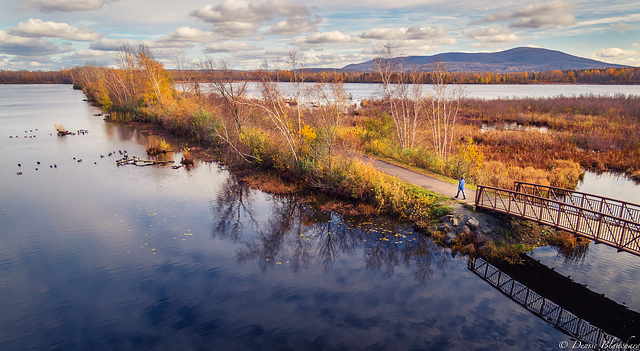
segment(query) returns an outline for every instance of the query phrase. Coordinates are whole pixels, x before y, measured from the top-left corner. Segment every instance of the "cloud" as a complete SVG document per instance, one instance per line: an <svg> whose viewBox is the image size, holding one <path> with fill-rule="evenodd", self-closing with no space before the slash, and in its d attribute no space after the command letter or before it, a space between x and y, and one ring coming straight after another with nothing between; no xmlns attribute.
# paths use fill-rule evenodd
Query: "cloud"
<svg viewBox="0 0 640 351"><path fill-rule="evenodd" d="M209 53L229 53L242 52L259 51L264 50L258 47L239 41L228 41L226 42L217 43L207 46L202 52Z"/></svg>
<svg viewBox="0 0 640 351"><path fill-rule="evenodd" d="M242 38L251 36L257 32L257 27L255 24L243 22L226 22L222 23L214 24L214 32L222 37L229 38Z"/></svg>
<svg viewBox="0 0 640 351"><path fill-rule="evenodd" d="M304 32L317 32L316 24L318 24L321 20L321 16L317 16L312 20L310 17L294 16L279 22L270 28L265 34L273 34L286 35L291 36L300 34Z"/></svg>
<svg viewBox="0 0 640 351"><path fill-rule="evenodd" d="M27 7L37 8L44 12L64 12L87 11L93 11L101 9L104 5L109 3L102 0L28 0L26 4Z"/></svg>
<svg viewBox="0 0 640 351"><path fill-rule="evenodd" d="M520 40L520 37L513 33L507 28L479 28L469 32L468 36L474 40L478 41L485 44L502 44L516 41Z"/></svg>
<svg viewBox="0 0 640 351"><path fill-rule="evenodd" d="M10 34L26 37L47 37L78 41L93 41L99 39L101 35L88 28L73 27L66 23L58 23L49 21L45 22L39 19L30 18L27 22L21 22L14 28L10 30Z"/></svg>
<svg viewBox="0 0 640 351"><path fill-rule="evenodd" d="M618 48L602 48L592 53L591 57L598 60L611 63L624 64L628 65L637 66L640 64L640 52L633 50L626 50Z"/></svg>
<svg viewBox="0 0 640 351"><path fill-rule="evenodd" d="M85 58L87 59L92 58L111 58L111 54L104 52L106 51L94 50L76 50L74 53L75 56Z"/></svg>
<svg viewBox="0 0 640 351"><path fill-rule="evenodd" d="M178 48L185 47L191 47L190 43L213 42L218 40L215 34L211 32L207 32L186 26L183 26L176 29L176 31L163 37L156 42L157 46Z"/></svg>
<svg viewBox="0 0 640 351"><path fill-rule="evenodd" d="M22 56L43 56L61 53L72 50L70 48L66 47L61 48L50 42L42 39L30 38L12 35L5 31L0 29L0 52L6 54Z"/></svg>
<svg viewBox="0 0 640 351"><path fill-rule="evenodd" d="M88 61L92 64L104 65L108 65L113 63L113 57L112 53L104 51L94 50L76 50L73 54L65 57L64 58L68 63L71 66L86 64Z"/></svg>
<svg viewBox="0 0 640 351"><path fill-rule="evenodd" d="M551 1L551 2L536 4L531 4L519 10L488 15L476 23L489 23L512 20L514 21L508 26L515 28L536 28L559 27L564 27L572 25L576 23L576 19L571 13L576 7L574 3L565 1Z"/></svg>
<svg viewBox="0 0 640 351"><path fill-rule="evenodd" d="M315 67L336 68L340 68L354 62L362 62L370 59L369 56L365 56L358 54L350 54L328 53L318 54L312 53L308 53L304 55L305 62L309 65Z"/></svg>
<svg viewBox="0 0 640 351"><path fill-rule="evenodd" d="M618 31L618 33L622 34L626 33L627 30L633 29L633 26L627 23L612 23L611 25L610 23L610 28L614 29Z"/></svg>
<svg viewBox="0 0 640 351"><path fill-rule="evenodd" d="M206 5L190 13L190 15L212 24L215 32L226 37L237 38L250 36L256 34L261 24L283 17L287 20L278 23L269 30L269 34L298 34L304 31L315 30L314 24L320 20L318 16L311 20L309 11L305 5L285 0L268 0L262 3L254 1L247 3L228 0L216 5Z"/></svg>
<svg viewBox="0 0 640 351"><path fill-rule="evenodd" d="M90 49L94 50L103 51L119 51L124 45L128 46L137 47L141 44L151 47L152 42L148 41L143 41L143 42L131 39L112 39L102 38L90 44Z"/></svg>
<svg viewBox="0 0 640 351"><path fill-rule="evenodd" d="M444 37L448 31L442 27L437 28L435 27L420 27L415 26L407 28L373 28L366 31L360 36L365 39L388 40L425 40L438 39Z"/></svg>
<svg viewBox="0 0 640 351"><path fill-rule="evenodd" d="M289 42L290 44L295 45L301 47L317 45L334 44L358 43L362 44L366 44L369 42L365 39L355 37L342 33L339 31L328 32L314 33L302 38L298 38Z"/></svg>

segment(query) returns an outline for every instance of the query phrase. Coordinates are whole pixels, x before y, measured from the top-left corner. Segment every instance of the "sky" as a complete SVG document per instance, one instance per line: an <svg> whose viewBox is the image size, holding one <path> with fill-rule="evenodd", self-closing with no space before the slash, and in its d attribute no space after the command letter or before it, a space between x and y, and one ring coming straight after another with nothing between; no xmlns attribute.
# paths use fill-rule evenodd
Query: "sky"
<svg viewBox="0 0 640 351"><path fill-rule="evenodd" d="M206 59L224 60L230 68L250 70L259 68L264 62L284 62L293 50L299 62L308 68L340 68L352 63L360 63L374 58L385 44L389 44L396 55L430 55L446 52L494 52L522 46L539 47L611 63L640 66L640 0L553 0L549 1L491 0L256 0L249 1L221 0L0 0L0 70L55 70L90 64L115 66L114 56L123 44L137 46L143 43L166 68L190 67Z"/></svg>

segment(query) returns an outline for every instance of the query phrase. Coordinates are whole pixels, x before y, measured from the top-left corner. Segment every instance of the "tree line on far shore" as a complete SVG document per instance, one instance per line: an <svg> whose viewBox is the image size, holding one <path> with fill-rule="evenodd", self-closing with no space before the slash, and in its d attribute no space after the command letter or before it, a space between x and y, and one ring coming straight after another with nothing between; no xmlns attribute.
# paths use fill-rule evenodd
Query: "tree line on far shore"
<svg viewBox="0 0 640 351"><path fill-rule="evenodd" d="M576 70L556 70L537 72L483 73L447 72L443 78L445 83L476 84L628 84L640 84L640 67L634 68L608 68ZM71 84L72 80L68 69L54 71L0 70L0 84ZM305 69L306 82L315 82L324 81L348 83L382 83L383 79L377 71L364 72L343 72L338 70ZM189 82L194 81L207 82L210 78L207 72L197 67L183 67L179 69L167 70L175 82ZM230 70L230 78L237 81L260 81L262 72L255 70L248 71ZM295 73L290 70L281 70L277 72L270 72L274 79L284 82L291 82ZM424 71L416 82L424 84L433 84L437 78L435 72Z"/></svg>

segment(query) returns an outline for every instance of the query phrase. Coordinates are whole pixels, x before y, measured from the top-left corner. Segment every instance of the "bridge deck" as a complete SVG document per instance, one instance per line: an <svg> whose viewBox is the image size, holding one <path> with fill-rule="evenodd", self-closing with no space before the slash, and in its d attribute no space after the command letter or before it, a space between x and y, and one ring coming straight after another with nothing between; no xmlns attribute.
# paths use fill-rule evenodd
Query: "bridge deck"
<svg viewBox="0 0 640 351"><path fill-rule="evenodd" d="M477 207L536 221L542 224L550 225L616 248L620 251L626 251L640 256L640 206L594 195L574 192L570 190L548 187L524 183L516 183L515 190L502 189L484 186L478 186L475 202Z"/></svg>

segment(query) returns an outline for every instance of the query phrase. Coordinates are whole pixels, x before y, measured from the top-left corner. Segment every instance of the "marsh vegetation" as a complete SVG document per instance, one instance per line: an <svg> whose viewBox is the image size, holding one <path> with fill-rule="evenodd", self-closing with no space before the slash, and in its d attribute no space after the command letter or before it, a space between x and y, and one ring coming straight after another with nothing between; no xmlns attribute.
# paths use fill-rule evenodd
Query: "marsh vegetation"
<svg viewBox="0 0 640 351"><path fill-rule="evenodd" d="M358 104L351 103L340 81L331 75L313 75L314 84L305 84L308 75L295 52L291 52L287 60L288 67L265 65L256 73L260 88L260 96L246 96L246 83L238 83L233 79L237 73L231 70L224 61L207 60L198 67L212 85L212 91L206 91L198 79L183 83L181 92L177 91L171 76L146 48L123 47L116 57L119 69L85 66L70 71L75 86L80 87L90 99L97 102L116 121L141 121L158 125L179 136L190 138L237 168L259 168L274 172L282 179L365 205L368 213L387 213L415 222L425 223L446 212L438 196L382 174L353 155L363 153L394 160L405 165L453 178L464 175L469 183L511 188L514 180L574 189L586 169L625 172L637 178L640 170L640 98L635 96L587 96L566 98L478 100L465 98L464 91L447 80L446 68L438 62L429 74L434 83L434 93L425 93L415 83L423 80L427 73L414 67L391 64L389 51L380 53L375 66L385 89L384 97L378 100L366 100ZM282 93L276 83L285 78L293 84L293 98ZM487 129L482 126L497 123L507 123L538 128ZM192 155L187 151L186 163Z"/></svg>

